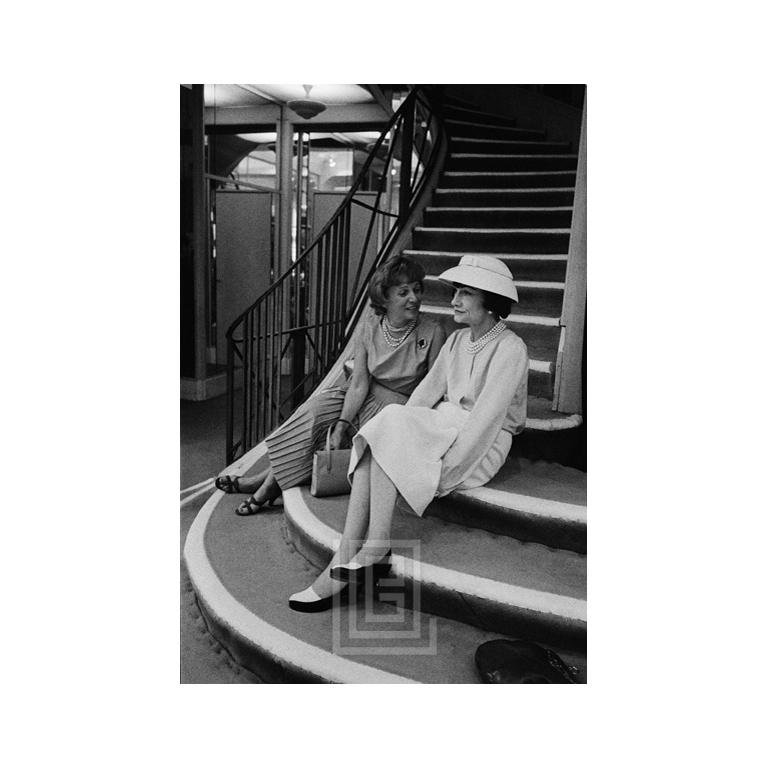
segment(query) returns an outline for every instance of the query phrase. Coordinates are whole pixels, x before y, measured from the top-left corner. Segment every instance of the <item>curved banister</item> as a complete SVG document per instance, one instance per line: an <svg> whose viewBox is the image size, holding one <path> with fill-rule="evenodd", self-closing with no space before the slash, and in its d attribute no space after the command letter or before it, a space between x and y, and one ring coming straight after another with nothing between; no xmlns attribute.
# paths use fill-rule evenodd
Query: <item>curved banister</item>
<svg viewBox="0 0 768 768"><path fill-rule="evenodd" d="M409 214L424 189L424 183L438 154L437 148L445 140L441 122L418 88L410 93L373 146L363 166L338 209L294 263L258 299L235 319L227 331L227 464L232 462L277 427L311 392L324 377L347 342L364 307L367 284L375 268L389 256L392 245L402 233ZM385 161L373 206L354 199L377 157ZM351 218L354 206L370 212L366 234L361 248L350 249ZM235 363L241 362L240 435L235 440L236 402ZM402 161L399 197L395 211L390 172L397 171L398 152ZM350 260L357 258L354 279L350 283ZM411 158L417 161L411 173Z"/></svg>

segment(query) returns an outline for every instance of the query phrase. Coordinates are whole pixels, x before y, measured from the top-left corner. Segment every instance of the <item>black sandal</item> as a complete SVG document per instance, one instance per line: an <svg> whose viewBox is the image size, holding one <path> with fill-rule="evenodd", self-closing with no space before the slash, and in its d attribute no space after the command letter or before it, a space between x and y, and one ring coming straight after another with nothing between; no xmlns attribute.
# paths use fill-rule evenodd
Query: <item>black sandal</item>
<svg viewBox="0 0 768 768"><path fill-rule="evenodd" d="M257 501L252 494L246 501L241 503L235 510L236 514L240 516L247 516L256 514L265 506L271 506L280 494L279 494L271 498L267 498L261 502Z"/></svg>
<svg viewBox="0 0 768 768"><path fill-rule="evenodd" d="M234 476L224 475L225 476L220 476L215 479L215 484L216 488L228 494L242 493L239 486L238 477Z"/></svg>

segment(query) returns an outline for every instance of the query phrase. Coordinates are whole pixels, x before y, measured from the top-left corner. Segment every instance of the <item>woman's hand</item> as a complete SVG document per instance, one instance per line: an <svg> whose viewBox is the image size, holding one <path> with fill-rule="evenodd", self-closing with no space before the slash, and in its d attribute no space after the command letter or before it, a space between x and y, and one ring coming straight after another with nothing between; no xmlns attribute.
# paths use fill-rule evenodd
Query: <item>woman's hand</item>
<svg viewBox="0 0 768 768"><path fill-rule="evenodd" d="M340 449L346 433L346 425L340 421L335 424L329 440L330 450L336 450Z"/></svg>

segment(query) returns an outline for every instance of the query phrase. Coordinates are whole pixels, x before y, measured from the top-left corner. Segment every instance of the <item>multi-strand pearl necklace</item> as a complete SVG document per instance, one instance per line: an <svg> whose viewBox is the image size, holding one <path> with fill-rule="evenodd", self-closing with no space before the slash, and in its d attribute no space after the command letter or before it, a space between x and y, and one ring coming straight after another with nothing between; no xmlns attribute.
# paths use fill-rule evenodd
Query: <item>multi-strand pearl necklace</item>
<svg viewBox="0 0 768 768"><path fill-rule="evenodd" d="M384 315L382 323L382 330L386 341L389 346L394 348L400 345L409 335L415 327L417 323L417 319L413 320L405 326L401 328L392 327ZM398 337L392 335L395 333L403 333L403 335Z"/></svg>
<svg viewBox="0 0 768 768"><path fill-rule="evenodd" d="M475 354L484 348L489 343L500 335L506 327L504 321L500 320L488 331L474 342L467 340L465 347L466 351L471 354Z"/></svg>

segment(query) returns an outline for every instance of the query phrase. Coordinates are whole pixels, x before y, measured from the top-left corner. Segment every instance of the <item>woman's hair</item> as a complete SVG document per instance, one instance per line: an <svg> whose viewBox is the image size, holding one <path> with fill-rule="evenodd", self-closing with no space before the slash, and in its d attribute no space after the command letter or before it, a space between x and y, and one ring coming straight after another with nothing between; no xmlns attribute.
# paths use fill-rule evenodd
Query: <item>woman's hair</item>
<svg viewBox="0 0 768 768"><path fill-rule="evenodd" d="M423 291L423 282L425 275L425 270L419 263L407 257L400 256L385 263L374 273L369 286L369 298L374 312L378 315L386 314L385 303L387 299L387 291L391 287L404 283L418 282Z"/></svg>
<svg viewBox="0 0 768 768"><path fill-rule="evenodd" d="M512 306L513 300L510 298L482 290L483 304L484 308L492 312L501 319L505 318L510 314Z"/></svg>

